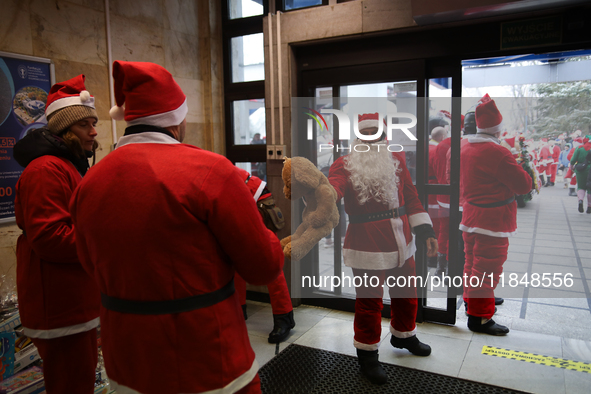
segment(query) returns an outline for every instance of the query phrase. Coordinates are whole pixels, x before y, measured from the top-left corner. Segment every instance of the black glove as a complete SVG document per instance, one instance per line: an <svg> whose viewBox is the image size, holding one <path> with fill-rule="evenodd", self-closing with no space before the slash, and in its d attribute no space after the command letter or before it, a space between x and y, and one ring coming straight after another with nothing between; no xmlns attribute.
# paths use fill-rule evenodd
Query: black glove
<svg viewBox="0 0 591 394"><path fill-rule="evenodd" d="M425 244L427 239L430 238L436 238L436 236L433 228L432 225L427 224L423 224L417 226L413 228L414 233L416 234L417 240L420 243Z"/></svg>

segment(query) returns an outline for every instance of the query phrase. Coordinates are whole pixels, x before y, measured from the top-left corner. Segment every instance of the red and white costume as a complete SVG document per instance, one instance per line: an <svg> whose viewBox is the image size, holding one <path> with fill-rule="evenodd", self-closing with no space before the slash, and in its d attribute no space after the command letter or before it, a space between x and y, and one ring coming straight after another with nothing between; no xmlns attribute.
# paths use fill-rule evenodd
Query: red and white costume
<svg viewBox="0 0 591 394"><path fill-rule="evenodd" d="M531 190L531 178L524 169L518 164L513 156L492 134L499 130L502 118L489 96L485 95L482 103L476 109L476 117L478 128L478 134L469 137L461 151L460 192L464 200L462 221L460 225L465 243L464 290L464 298L468 304L468 315L490 319L494 313L494 292L507 257L508 237L516 233L517 228L516 221L517 206L515 201L503 203L518 194L525 194ZM470 278L477 277L480 281L484 277L489 279L492 272L494 281L488 279L473 288L469 286ZM488 205L496 203L503 204L496 207L481 207L472 204Z"/></svg>
<svg viewBox="0 0 591 394"><path fill-rule="evenodd" d="M282 249L276 235L265 227L249 190L234 165L223 156L181 143L163 126L181 125L175 129L179 136L187 113L186 97L169 72L157 64L115 61L113 68L117 107L111 110L111 117L120 118L122 110L128 125L125 136L119 139L116 149L90 170L73 195L70 207L78 241L78 254L85 269L94 277L102 294L101 320L102 344L106 370L116 391L133 394L220 393L260 393L255 355L250 345L242 310L232 284L235 271L251 284L262 285L275 280L282 268ZM183 299L195 300L199 296L213 301L172 313L170 305L178 306ZM137 312L140 305L146 313ZM120 308L116 304L133 307Z"/></svg>
<svg viewBox="0 0 591 394"><path fill-rule="evenodd" d="M415 263L413 255L415 250L411 228L423 224L432 224L429 216L423 208L402 155L393 152L394 164L396 168L394 176L396 199L388 205L371 198L362 205L358 201L358 192L354 189L351 179L352 175L346 168L347 156L338 158L330 168L329 181L337 192L339 199L344 198L345 210L349 217L371 213L375 213L402 206L406 206L406 216L362 223L349 223L347 230L343 248L344 264L353 268L354 275L359 276L367 275L379 277L382 284L387 276L406 276L415 274ZM364 296L360 296L360 289L356 287L357 295L355 310L355 333L354 344L356 348L370 351L377 350L380 339L383 287L368 289ZM416 334L415 322L417 309L416 287L390 288L392 318L390 325L391 334L399 338L407 338Z"/></svg>
<svg viewBox="0 0 591 394"><path fill-rule="evenodd" d="M288 313L293 310L291 299L283 271L281 271L276 279L267 285L273 314L276 315ZM251 176L247 171L237 167L237 169L250 191L255 201L258 201L270 197L271 193L262 194L265 189L266 182L255 176ZM240 303L242 305L246 305L246 283L237 272L234 279Z"/></svg>

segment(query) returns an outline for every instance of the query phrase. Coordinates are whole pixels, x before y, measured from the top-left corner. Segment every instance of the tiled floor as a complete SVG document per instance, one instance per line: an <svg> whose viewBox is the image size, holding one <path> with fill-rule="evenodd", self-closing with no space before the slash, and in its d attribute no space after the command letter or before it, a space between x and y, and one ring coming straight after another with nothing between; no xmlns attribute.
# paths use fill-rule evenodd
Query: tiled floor
<svg viewBox="0 0 591 394"><path fill-rule="evenodd" d="M383 320L382 341L380 345L380 360L384 362L534 393L591 393L591 374L481 354L484 345L583 362L591 363L591 297L589 289L591 285L591 214L578 214L576 197L567 197L568 191L558 183L554 188L545 188L524 208L518 210L519 234L510 239L509 256L504 268L506 274L515 273L521 277L526 274L572 274L574 286L562 289L518 286L497 291L498 295L507 297L505 303L499 306L495 319L512 330L505 338L473 333L467 329L463 307L459 307L456 326L423 323L418 325L418 337L431 346L434 352L427 358L415 357L406 351L392 348L389 342L388 320ZM355 355L353 344L353 314L308 306L301 306L295 309L296 326L288 340L277 347L266 342L272 327L272 313L270 305L248 301L249 317L247 321L251 342L261 366L290 343L313 347L351 355Z"/></svg>

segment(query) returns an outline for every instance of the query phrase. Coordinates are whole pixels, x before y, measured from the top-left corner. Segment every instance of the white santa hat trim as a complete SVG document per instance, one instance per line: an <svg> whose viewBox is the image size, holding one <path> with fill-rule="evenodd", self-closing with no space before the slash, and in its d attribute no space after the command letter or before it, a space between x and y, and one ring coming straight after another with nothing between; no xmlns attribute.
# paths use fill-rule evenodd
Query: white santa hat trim
<svg viewBox="0 0 591 394"><path fill-rule="evenodd" d="M379 128L379 121L375 119L365 119L367 120L359 121L358 124L358 130L362 130L368 128Z"/></svg>
<svg viewBox="0 0 591 394"><path fill-rule="evenodd" d="M477 128L477 133L481 133L490 134L492 135L497 133L501 131L503 128L503 124L501 121L501 123L495 126L487 128Z"/></svg>
<svg viewBox="0 0 591 394"><path fill-rule="evenodd" d="M139 118L137 118L127 122L127 126L141 125L148 125L160 127L166 127L175 126L181 124L186 117L188 111L187 100L185 100L181 106L174 110L162 113Z"/></svg>
<svg viewBox="0 0 591 394"><path fill-rule="evenodd" d="M81 92L79 96L72 96L66 97L53 101L46 109L46 116L50 116L54 112L69 106L79 105L83 105L95 109L95 101L93 96L92 98L87 90Z"/></svg>

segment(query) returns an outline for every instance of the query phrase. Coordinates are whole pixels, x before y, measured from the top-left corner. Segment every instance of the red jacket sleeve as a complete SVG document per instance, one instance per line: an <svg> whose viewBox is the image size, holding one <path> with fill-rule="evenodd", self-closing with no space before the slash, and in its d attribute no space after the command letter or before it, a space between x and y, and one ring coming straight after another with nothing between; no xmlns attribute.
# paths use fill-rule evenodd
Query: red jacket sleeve
<svg viewBox="0 0 591 394"><path fill-rule="evenodd" d="M31 162L19 180L18 195L19 203L23 208L23 229L31 246L37 255L43 260L58 263L79 263L76 248L74 228L69 211L69 201L77 183L63 167L69 165L57 157L40 163Z"/></svg>
<svg viewBox="0 0 591 394"><path fill-rule="evenodd" d="M347 172L344 167L342 158L338 158L331 166L329 170L329 174L328 178L329 182L333 187L337 193L337 201L344 197L346 191L348 180L348 176Z"/></svg>
<svg viewBox="0 0 591 394"><path fill-rule="evenodd" d="M275 234L266 228L259 213L251 193L238 172L230 162L223 158L214 166L215 170L209 173L204 184L203 192L205 196L198 201L206 201L208 214L207 222L209 227L224 251L229 257L239 275L249 283L256 285L263 285L269 283L277 277L283 266L284 256L279 240Z"/></svg>

